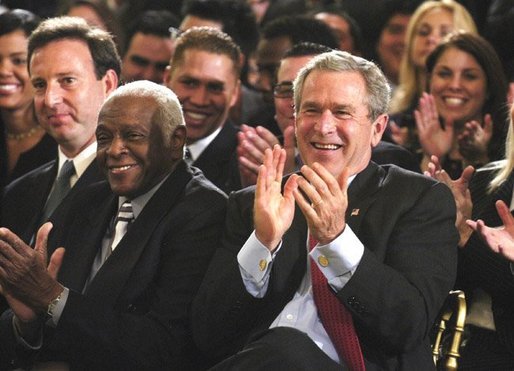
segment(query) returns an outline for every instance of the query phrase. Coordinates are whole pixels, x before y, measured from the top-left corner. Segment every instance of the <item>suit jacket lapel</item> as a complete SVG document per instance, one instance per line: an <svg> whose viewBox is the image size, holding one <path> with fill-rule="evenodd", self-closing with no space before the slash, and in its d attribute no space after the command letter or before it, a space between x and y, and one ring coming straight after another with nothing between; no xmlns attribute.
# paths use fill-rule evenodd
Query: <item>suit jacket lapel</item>
<svg viewBox="0 0 514 371"><path fill-rule="evenodd" d="M84 211L85 215L81 224L80 228L74 228L75 231L79 231L80 235L71 235L67 240L73 248L67 250L65 259L59 275L61 281L64 285L77 291L81 292L84 286L86 281L90 275L93 262L101 246L102 240L107 230L108 226L116 212L118 204L117 197L110 193L110 189L109 194L107 198L97 207L91 207Z"/></svg>
<svg viewBox="0 0 514 371"><path fill-rule="evenodd" d="M32 216L27 225L31 227L24 228L20 236L25 241L31 241L34 233L38 229L40 220L41 220L47 198L49 194L56 176L58 165L55 160L43 169L40 176L33 178L34 182L29 186L30 190L27 195L34 195L31 197L29 196L24 202L29 203L29 207L35 212L29 214ZM38 192L33 192L36 189L42 190Z"/></svg>
<svg viewBox="0 0 514 371"><path fill-rule="evenodd" d="M232 148L237 141L236 135L237 131L230 122L226 122L219 133L205 149L192 165L201 168L207 165L213 166L213 163L228 161L232 154Z"/></svg>
<svg viewBox="0 0 514 371"><path fill-rule="evenodd" d="M296 205L294 219L290 228L283 237L282 246L275 259L274 267L281 267L273 271L274 279L274 290L280 292L294 288L298 287L306 269L307 247L307 223L299 207ZM298 281L292 284L287 280L291 277Z"/></svg>
<svg viewBox="0 0 514 371"><path fill-rule="evenodd" d="M186 164L182 161L176 169L160 187L148 202L111 255L102 266L88 288L87 294L108 303L115 302L144 250L148 246L154 230L165 216L169 214L169 210L181 199L185 188L192 175ZM159 253L154 250L148 250L144 253ZM151 246L159 250L161 246Z"/></svg>
<svg viewBox="0 0 514 371"><path fill-rule="evenodd" d="M370 205L375 201L377 192L384 177L384 170L373 162L369 162L371 163L360 173L353 180L348 190L348 205L346 213L346 221L354 233L358 234L363 219Z"/></svg>

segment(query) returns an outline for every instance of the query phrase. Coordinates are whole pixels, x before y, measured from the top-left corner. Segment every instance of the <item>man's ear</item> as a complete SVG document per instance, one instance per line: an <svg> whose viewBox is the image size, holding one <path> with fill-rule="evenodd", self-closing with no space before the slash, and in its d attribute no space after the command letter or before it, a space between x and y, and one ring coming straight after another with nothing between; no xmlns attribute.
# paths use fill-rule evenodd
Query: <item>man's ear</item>
<svg viewBox="0 0 514 371"><path fill-rule="evenodd" d="M102 79L104 85L104 89L105 95L106 97L115 90L118 86L119 81L117 73L112 69L108 69Z"/></svg>
<svg viewBox="0 0 514 371"><path fill-rule="evenodd" d="M229 107L231 108L238 102L240 94L241 85L241 81L238 79L236 83L236 86L230 102L230 106Z"/></svg>
<svg viewBox="0 0 514 371"><path fill-rule="evenodd" d="M174 131L171 136L171 149L172 155L174 160L178 160L183 158L184 150L184 146L186 142L187 131L185 126L181 125L176 127Z"/></svg>
<svg viewBox="0 0 514 371"><path fill-rule="evenodd" d="M168 86L169 82L169 81L171 78L171 66L169 65L167 66L166 67L163 76L163 81L164 85Z"/></svg>
<svg viewBox="0 0 514 371"><path fill-rule="evenodd" d="M378 145L387 126L389 118L387 114L382 114L374 121L372 125L372 129L371 146L374 147Z"/></svg>

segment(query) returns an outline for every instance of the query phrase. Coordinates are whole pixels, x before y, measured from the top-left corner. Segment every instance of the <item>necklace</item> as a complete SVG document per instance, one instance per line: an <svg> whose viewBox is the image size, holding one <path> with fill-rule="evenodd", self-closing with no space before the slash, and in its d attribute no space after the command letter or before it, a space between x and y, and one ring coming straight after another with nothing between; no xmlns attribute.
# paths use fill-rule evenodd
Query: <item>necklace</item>
<svg viewBox="0 0 514 371"><path fill-rule="evenodd" d="M38 132L42 128L38 125L34 127L33 127L29 130L25 132L19 133L12 133L6 132L7 139L18 141L31 137Z"/></svg>

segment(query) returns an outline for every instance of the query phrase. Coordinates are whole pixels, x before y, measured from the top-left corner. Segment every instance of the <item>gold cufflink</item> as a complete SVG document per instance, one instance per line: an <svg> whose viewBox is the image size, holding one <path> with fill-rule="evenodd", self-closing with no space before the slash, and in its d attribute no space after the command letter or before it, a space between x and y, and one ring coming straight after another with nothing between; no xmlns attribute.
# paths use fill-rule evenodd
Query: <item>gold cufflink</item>
<svg viewBox="0 0 514 371"><path fill-rule="evenodd" d="M259 268L262 272L263 271L266 269L267 265L267 263L265 259L261 259L259 262Z"/></svg>
<svg viewBox="0 0 514 371"><path fill-rule="evenodd" d="M323 267L327 267L329 265L329 261L324 255L320 255L318 258L318 263Z"/></svg>

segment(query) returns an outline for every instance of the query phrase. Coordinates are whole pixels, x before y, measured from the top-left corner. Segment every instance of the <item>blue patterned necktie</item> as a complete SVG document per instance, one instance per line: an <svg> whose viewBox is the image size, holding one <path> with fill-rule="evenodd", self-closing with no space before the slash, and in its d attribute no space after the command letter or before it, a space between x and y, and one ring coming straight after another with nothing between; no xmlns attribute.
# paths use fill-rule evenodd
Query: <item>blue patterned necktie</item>
<svg viewBox="0 0 514 371"><path fill-rule="evenodd" d="M63 165L54 183L54 186L51 192L45 205L42 222L46 222L51 215L67 194L71 187L70 181L71 177L75 174L75 168L72 160L66 160Z"/></svg>

